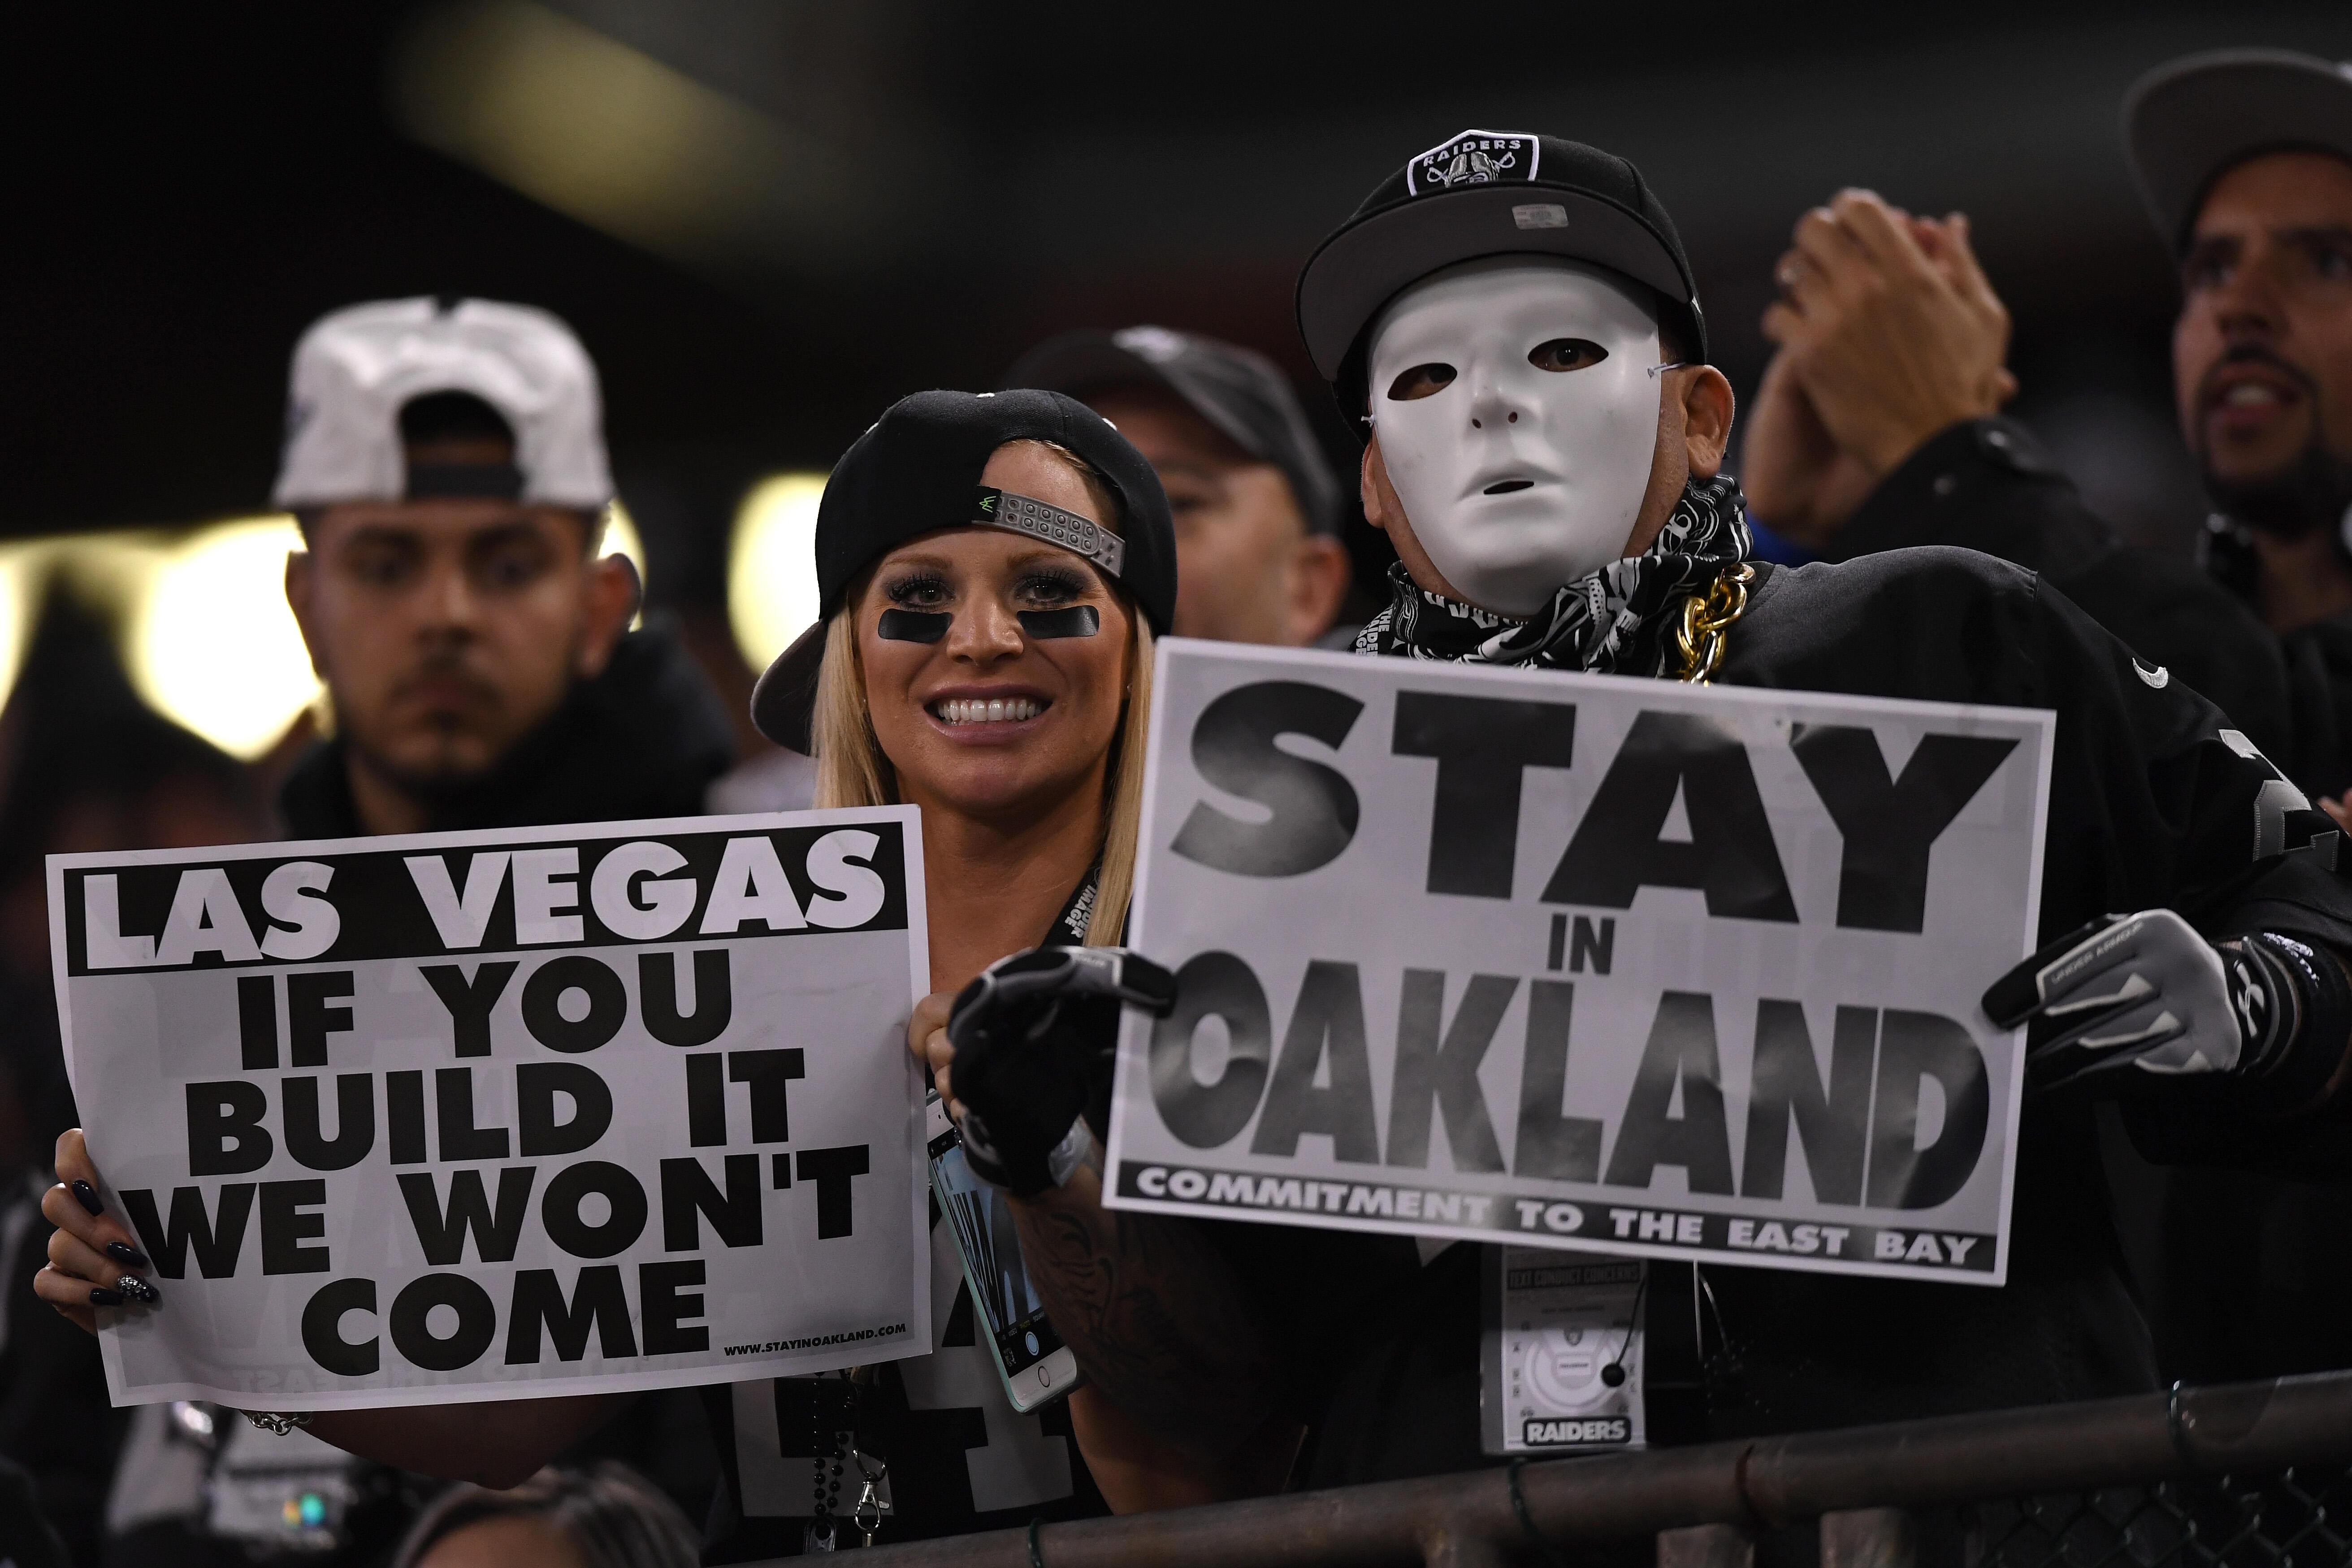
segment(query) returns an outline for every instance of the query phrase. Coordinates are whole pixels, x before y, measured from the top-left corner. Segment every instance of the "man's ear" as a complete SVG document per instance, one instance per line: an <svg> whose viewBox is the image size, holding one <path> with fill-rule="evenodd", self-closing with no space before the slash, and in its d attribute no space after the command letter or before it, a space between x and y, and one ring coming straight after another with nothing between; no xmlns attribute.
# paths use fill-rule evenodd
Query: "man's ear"
<svg viewBox="0 0 2352 1568"><path fill-rule="evenodd" d="M1384 459L1381 452L1378 436L1376 432L1367 444L1360 468L1360 500L1364 515L1371 526L1384 532L1391 531L1384 498L1386 489Z"/></svg>
<svg viewBox="0 0 2352 1568"><path fill-rule="evenodd" d="M311 616L315 581L315 556L306 549L289 552L284 573L284 590L287 601L306 645L314 672L323 680L327 676L319 653L319 643L313 633Z"/></svg>
<svg viewBox="0 0 2352 1568"><path fill-rule="evenodd" d="M1696 374L1686 377L1682 391L1684 437L1689 471L1699 479L1712 479L1719 472L1728 444L1736 413L1736 396L1727 378L1712 365L1700 365Z"/></svg>
<svg viewBox="0 0 2352 1568"><path fill-rule="evenodd" d="M593 679L606 668L617 643L639 611L643 598L643 585L633 561L616 552L589 563L583 591L586 601L585 625L576 661L576 672L583 679Z"/></svg>

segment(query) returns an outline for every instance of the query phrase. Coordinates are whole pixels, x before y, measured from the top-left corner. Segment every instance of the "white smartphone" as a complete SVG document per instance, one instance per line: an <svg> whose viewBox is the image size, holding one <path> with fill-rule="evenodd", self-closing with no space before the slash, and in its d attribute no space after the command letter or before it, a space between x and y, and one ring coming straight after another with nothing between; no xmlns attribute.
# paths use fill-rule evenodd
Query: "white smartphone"
<svg viewBox="0 0 2352 1568"><path fill-rule="evenodd" d="M1056 1335L1024 1266L1007 1194L980 1180L969 1168L956 1129L935 1092L928 1104L929 1155L933 1193L948 1218L978 1319L976 1329L987 1342L1012 1405L1024 1414L1066 1394L1081 1380L1074 1354Z"/></svg>

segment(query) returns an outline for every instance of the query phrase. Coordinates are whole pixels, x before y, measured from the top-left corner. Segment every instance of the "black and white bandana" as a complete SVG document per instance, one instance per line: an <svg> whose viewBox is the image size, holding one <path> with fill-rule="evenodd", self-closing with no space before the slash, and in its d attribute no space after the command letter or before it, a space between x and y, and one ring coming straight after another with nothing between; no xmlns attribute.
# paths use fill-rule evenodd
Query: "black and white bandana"
<svg viewBox="0 0 2352 1568"><path fill-rule="evenodd" d="M1706 480L1693 477L1658 536L1644 553L1611 563L1559 587L1549 605L1525 621L1503 617L1430 592L1414 584L1401 563L1391 565L1393 602L1367 624L1352 646L1355 653L1652 676L1663 669L1669 615L1683 597L1704 591L1722 568L1748 557L1752 544L1742 496L1733 477L1722 475Z"/></svg>

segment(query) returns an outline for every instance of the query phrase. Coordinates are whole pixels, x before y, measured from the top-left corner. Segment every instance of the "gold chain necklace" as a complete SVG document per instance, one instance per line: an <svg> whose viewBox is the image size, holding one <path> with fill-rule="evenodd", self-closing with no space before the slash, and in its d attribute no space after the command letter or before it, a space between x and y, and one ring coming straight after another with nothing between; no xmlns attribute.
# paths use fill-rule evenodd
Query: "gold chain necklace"
<svg viewBox="0 0 2352 1568"><path fill-rule="evenodd" d="M1727 650L1728 631L1747 609L1749 585L1756 576L1751 566L1743 561L1719 574L1705 592L1685 597L1673 628L1674 655L1680 664L1675 678L1685 683L1708 684L1720 667Z"/></svg>

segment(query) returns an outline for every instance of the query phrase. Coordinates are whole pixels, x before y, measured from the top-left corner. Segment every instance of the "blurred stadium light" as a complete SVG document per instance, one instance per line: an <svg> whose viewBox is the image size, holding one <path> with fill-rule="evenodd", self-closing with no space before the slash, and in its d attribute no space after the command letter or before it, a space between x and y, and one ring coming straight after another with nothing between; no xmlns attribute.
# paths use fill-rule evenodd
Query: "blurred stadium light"
<svg viewBox="0 0 2352 1568"><path fill-rule="evenodd" d="M730 540L728 586L729 616L739 649L752 670L761 671L816 618L818 596L814 564L814 530L826 476L817 473L789 473L772 476L754 487L739 508Z"/></svg>
<svg viewBox="0 0 2352 1568"><path fill-rule="evenodd" d="M124 665L136 690L152 708L240 759L252 761L268 751L318 693L318 683L283 590L286 555L302 545L294 519L281 515L213 524L163 548L144 541L103 537L77 541L66 548L73 553L118 552L121 571L131 580L121 626Z"/></svg>
<svg viewBox="0 0 2352 1568"><path fill-rule="evenodd" d="M870 213L840 157L807 134L533 0L457 0L425 12L404 37L391 63L390 97L394 116L413 137L582 222L681 263L728 268L748 261L839 266Z"/></svg>
<svg viewBox="0 0 2352 1568"><path fill-rule="evenodd" d="M13 683L41 592L55 572L114 625L124 668L141 698L156 710L240 759L252 762L268 752L319 695L320 686L283 591L286 557L303 544L293 517L282 514L218 522L182 533L129 531L49 538L0 549L0 698ZM626 510L615 502L608 517L604 550L629 556L644 579L646 555Z"/></svg>

